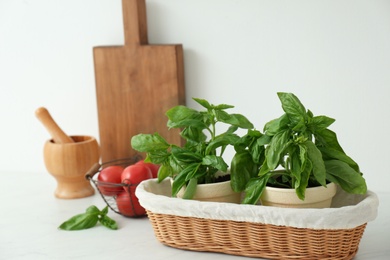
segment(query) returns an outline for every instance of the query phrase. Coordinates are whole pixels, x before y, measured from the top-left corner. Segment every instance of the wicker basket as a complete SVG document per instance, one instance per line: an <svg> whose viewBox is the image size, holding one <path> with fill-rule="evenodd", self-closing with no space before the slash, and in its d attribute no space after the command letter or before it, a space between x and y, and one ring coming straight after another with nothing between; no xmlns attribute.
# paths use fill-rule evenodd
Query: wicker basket
<svg viewBox="0 0 390 260"><path fill-rule="evenodd" d="M334 229L323 229L301 228L244 221L224 220L205 217L196 217L177 214L166 214L148 209L148 204L143 197L144 190L140 193L138 189L144 189L143 185L137 189L137 195L146 209L156 237L163 244L172 247L186 250L216 252L234 255L272 259L352 259L358 251L358 247L367 223L350 228ZM159 202L164 201L164 192L156 191L154 195ZM175 208L175 198L166 197L167 210L171 204ZM173 207L173 212L181 212L175 209ZM210 202L197 202L201 204Z"/></svg>

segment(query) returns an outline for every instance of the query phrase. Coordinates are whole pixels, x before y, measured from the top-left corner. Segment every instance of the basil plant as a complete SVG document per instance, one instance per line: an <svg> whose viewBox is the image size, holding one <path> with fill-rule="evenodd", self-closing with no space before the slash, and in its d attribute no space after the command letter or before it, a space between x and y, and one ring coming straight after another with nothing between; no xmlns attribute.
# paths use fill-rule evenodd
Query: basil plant
<svg viewBox="0 0 390 260"><path fill-rule="evenodd" d="M232 188L236 191L245 191L245 197L242 203L247 204L256 204L260 198L263 191L266 186L293 188L300 199L304 201L306 188L318 186L326 186L330 182L337 184L348 193L365 194L367 190L367 186L357 163L345 153L338 141L335 133L328 128L335 120L326 116L314 116L312 112L306 109L295 95L291 93L277 93L285 113L278 118L270 121L264 127L264 133L252 129L235 144L236 153L231 162L231 178Z"/></svg>
<svg viewBox="0 0 390 260"><path fill-rule="evenodd" d="M145 152L147 156L144 161L162 165L161 166L158 173L158 181L160 182L167 177L173 177L172 192L172 196L176 196L180 189L186 185L186 189L183 198L187 199L191 199L195 193L197 184L210 183L216 182L216 172L227 172L228 165L223 158L224 152L229 145L233 146L241 138L235 133L238 128L247 129L252 129L253 125L246 117L240 114L229 114L226 110L235 107L227 104L213 105L204 99L192 98L205 109L200 111L181 105L173 107L166 112L168 119L167 126L170 128L177 128L182 129L180 133L181 137L185 140L185 144L181 147L167 142L164 138L157 133L151 134L139 134L131 138L132 148L140 152ZM228 126L226 131L221 133L216 132L218 123L222 123Z"/></svg>

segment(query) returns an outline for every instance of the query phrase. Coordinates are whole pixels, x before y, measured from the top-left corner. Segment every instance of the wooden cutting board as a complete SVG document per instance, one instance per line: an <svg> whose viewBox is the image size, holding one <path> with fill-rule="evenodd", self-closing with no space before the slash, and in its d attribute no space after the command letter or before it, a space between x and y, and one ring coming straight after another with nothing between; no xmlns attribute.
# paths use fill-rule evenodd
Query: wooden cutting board
<svg viewBox="0 0 390 260"><path fill-rule="evenodd" d="M137 153L130 146L131 137L140 133L159 133L171 143L180 144L179 129L167 130L167 118L164 113L171 107L185 103L183 52L182 44L168 45L149 45L147 37L146 0L122 0L125 46L101 46L93 47L99 128L102 162L132 156Z"/></svg>

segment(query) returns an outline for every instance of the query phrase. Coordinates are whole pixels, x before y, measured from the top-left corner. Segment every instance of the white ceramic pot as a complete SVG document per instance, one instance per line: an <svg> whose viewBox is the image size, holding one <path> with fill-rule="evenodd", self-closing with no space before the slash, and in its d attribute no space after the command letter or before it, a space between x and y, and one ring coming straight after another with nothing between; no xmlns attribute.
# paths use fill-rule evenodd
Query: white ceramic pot
<svg viewBox="0 0 390 260"><path fill-rule="evenodd" d="M317 187L307 188L305 194L305 201L300 200L296 194L295 189L278 188L270 187L266 187L260 199L262 205L267 206L272 206L294 208L330 208L332 200L336 193L336 185L333 183L329 183L326 188L322 186Z"/></svg>
<svg viewBox="0 0 390 260"><path fill-rule="evenodd" d="M198 184L196 190L195 194L193 198L194 200L205 201L220 202L237 203L241 203L241 193L234 192L231 187L230 181L226 181L222 182L207 184ZM177 195L178 198L180 198L184 195L185 188L182 188Z"/></svg>

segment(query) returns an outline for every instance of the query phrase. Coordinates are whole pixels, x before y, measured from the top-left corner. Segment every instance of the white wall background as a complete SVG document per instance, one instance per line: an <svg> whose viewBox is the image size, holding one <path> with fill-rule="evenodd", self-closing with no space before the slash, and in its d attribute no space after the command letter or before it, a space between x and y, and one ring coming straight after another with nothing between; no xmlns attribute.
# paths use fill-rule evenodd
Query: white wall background
<svg viewBox="0 0 390 260"><path fill-rule="evenodd" d="M389 191L390 173L388 169L390 116L390 1L381 0L331 0L326 1L300 0L295 1L269 0L147 0L149 36L149 43L182 43L185 50L185 69L187 105L195 106L190 97L204 98L215 104L226 103L237 106L232 111L245 114L259 128L282 113L276 91L286 91L295 93L307 108L311 109L316 115L323 114L337 119L331 129L337 132L342 146L360 165L370 188L375 191ZM34 115L35 108L46 106L60 126L69 134L86 134L98 137L98 128L92 50L93 46L104 45L123 45L123 30L120 0L0 0L0 160L1 174L29 171L33 174L46 172L43 162L42 148L49 135Z"/></svg>

